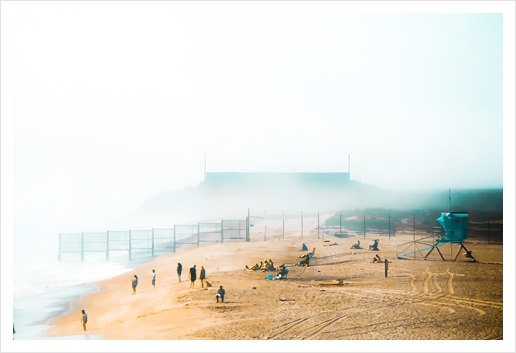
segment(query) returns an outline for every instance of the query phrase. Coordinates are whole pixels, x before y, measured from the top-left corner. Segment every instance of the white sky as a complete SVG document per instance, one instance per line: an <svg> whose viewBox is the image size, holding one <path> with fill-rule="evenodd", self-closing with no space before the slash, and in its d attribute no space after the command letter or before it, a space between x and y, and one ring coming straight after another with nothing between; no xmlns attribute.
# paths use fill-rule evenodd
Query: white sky
<svg viewBox="0 0 516 353"><path fill-rule="evenodd" d="M254 3L227 7L247 12L229 13L216 6L205 7L167 2L101 2L43 3L25 2L7 7L12 8L13 112L15 210L35 211L47 203L72 217L78 203L103 212L121 207L132 210L154 194L198 184L203 178L205 152L208 171L299 172L347 171L351 154L351 178L389 189L502 187L503 156L502 151L502 14L347 14L329 11L318 13L286 6L283 13ZM255 8L271 9L260 13L249 11Z"/></svg>
<svg viewBox="0 0 516 353"><path fill-rule="evenodd" d="M467 188L501 188L514 179L514 3L472 2L423 4L419 2L405 3L283 2L152 2L134 1L2 2L2 167L12 168L14 222L70 221L135 210L145 200L162 192L195 185L203 180L205 152L209 171L288 172L347 171L348 153L351 157L351 179L393 190ZM502 42L509 38L509 61L503 62ZM2 174L2 195L6 180Z"/></svg>

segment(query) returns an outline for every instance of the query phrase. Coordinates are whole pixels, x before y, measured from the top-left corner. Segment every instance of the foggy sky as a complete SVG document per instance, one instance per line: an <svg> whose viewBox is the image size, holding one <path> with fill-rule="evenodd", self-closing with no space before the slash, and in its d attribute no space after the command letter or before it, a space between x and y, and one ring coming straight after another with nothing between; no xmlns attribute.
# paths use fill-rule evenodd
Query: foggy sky
<svg viewBox="0 0 516 353"><path fill-rule="evenodd" d="M91 220L110 219L131 212L156 194L199 184L203 179L205 153L208 171L249 172L323 172L348 171L348 154L351 158L351 178L389 190L468 188L499 188L503 186L502 14L386 14L348 14L342 4L317 6L308 2L297 7L250 4L218 6L160 2L146 3L74 2L70 3L3 3L2 23L2 58L9 71L8 81L12 123L14 203L14 222L39 224L61 222L62 228L87 226Z"/></svg>
<svg viewBox="0 0 516 353"><path fill-rule="evenodd" d="M351 179L389 190L504 188L504 202L514 209L514 2L359 2L210 2L143 1L1 2L2 309L11 304L12 248L38 255L57 248L57 234L61 231L90 231L156 227L129 216L148 199L164 192L195 186L203 180L205 153L209 172L346 172L351 154ZM2 310L2 324L11 325L10 310ZM514 219L504 224L508 234L514 234ZM513 290L514 282L506 281L503 288ZM393 342L392 350L400 349L398 342Z"/></svg>

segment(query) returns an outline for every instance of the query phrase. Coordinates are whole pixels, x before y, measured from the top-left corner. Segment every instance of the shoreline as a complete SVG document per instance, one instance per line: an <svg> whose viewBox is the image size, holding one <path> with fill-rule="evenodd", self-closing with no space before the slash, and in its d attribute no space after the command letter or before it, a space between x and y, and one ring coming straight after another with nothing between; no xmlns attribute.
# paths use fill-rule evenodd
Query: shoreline
<svg viewBox="0 0 516 353"><path fill-rule="evenodd" d="M52 337L47 336L46 332L53 327L50 322L57 317L73 314L74 310L73 303L81 300L91 293L99 292L102 289L95 283L98 281L91 281L83 283L51 288L44 292L13 299L13 319L16 329L16 334L13 335L13 340L43 340L54 339L59 340L78 339L99 340L104 339L99 335L82 334L69 336L67 335ZM109 262L115 263L126 269L125 273L137 266L155 260L155 258L142 258L131 261L121 259L125 256L122 255Z"/></svg>
<svg viewBox="0 0 516 353"><path fill-rule="evenodd" d="M73 309L73 303L98 290L93 284L81 284L60 288L56 288L43 293L14 300L13 304L13 317L15 318L16 334L13 335L13 340L30 340L53 339L71 339L66 337L49 337L45 334L48 329L51 328L50 321L57 316L70 314ZM89 337L88 339L101 339L101 337ZM83 339L83 336L78 339Z"/></svg>

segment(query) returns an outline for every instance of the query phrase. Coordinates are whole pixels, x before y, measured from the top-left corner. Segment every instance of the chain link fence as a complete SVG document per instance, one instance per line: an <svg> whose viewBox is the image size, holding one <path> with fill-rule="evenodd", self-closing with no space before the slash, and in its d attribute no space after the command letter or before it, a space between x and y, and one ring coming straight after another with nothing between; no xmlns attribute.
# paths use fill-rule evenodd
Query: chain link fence
<svg viewBox="0 0 516 353"><path fill-rule="evenodd" d="M182 225L176 225L172 228L155 228L148 230L111 231L101 232L59 233L59 260L65 260L78 255L83 262L87 253L88 258L104 257L108 260L117 254L128 256L129 260L153 256L171 252L176 252L178 248L191 247L199 247L201 243L211 243L235 241L254 241L283 240L295 238L300 239L310 235L323 240L330 237L344 238L375 239L412 235L438 237L443 235L443 230L436 220L443 212L439 210L428 210L406 211L382 209L350 210L330 212L257 211L248 209L248 214L245 220L223 220L219 223L202 223ZM468 242L477 242L489 244L503 244L503 218L501 214L474 212L469 217Z"/></svg>

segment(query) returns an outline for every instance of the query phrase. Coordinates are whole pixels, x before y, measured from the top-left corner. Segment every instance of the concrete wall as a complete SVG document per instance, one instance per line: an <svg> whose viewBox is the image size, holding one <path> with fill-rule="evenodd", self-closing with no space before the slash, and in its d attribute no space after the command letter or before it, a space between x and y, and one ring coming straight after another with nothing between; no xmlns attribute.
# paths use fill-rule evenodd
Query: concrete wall
<svg viewBox="0 0 516 353"><path fill-rule="evenodd" d="M236 183L248 183L275 184L295 182L318 184L331 184L336 185L349 183L350 179L349 173L336 172L320 173L249 173L227 172L206 172L206 181L211 182Z"/></svg>

